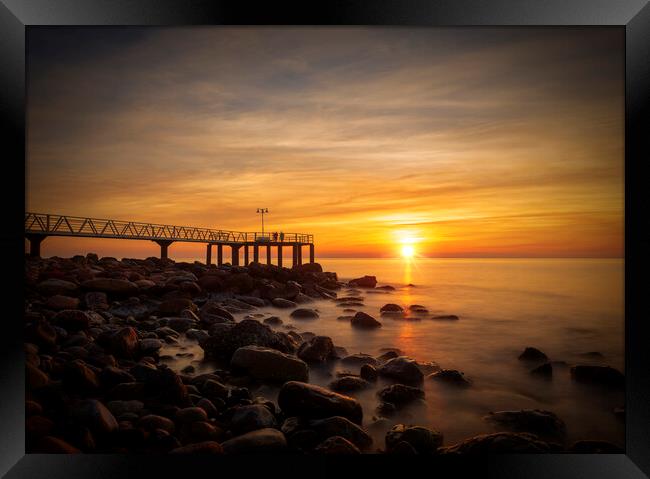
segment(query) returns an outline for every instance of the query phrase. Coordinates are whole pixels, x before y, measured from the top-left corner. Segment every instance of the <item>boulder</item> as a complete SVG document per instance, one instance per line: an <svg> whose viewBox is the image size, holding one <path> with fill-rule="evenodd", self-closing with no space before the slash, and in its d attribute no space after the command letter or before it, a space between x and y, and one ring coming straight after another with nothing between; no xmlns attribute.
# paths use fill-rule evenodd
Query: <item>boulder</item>
<svg viewBox="0 0 650 479"><path fill-rule="evenodd" d="M312 309L304 308L298 308L290 313L290 316L295 319L315 319L319 317L318 313Z"/></svg>
<svg viewBox="0 0 650 479"><path fill-rule="evenodd" d="M276 350L259 346L245 346L236 350L232 356L231 363L231 368L242 370L255 378L277 382L296 381L308 381L309 370L307 364L302 360Z"/></svg>
<svg viewBox="0 0 650 479"><path fill-rule="evenodd" d="M230 421L230 425L232 432L236 435L243 434L255 430L267 428L272 428L276 426L276 421L274 416L267 407L259 404L240 406L235 408Z"/></svg>
<svg viewBox="0 0 650 479"><path fill-rule="evenodd" d="M58 312L51 320L52 324L60 327L70 332L74 332L88 329L90 324L90 318L86 312L79 310L64 310Z"/></svg>
<svg viewBox="0 0 650 479"><path fill-rule="evenodd" d="M368 275L362 277L353 279L348 282L348 286L367 288L375 288L377 281L375 276L366 276Z"/></svg>
<svg viewBox="0 0 650 479"><path fill-rule="evenodd" d="M418 426L407 426L403 424L397 424L391 430L387 432L385 439L386 447L387 452L393 452L398 445L402 442L408 443L418 454L425 455L435 454L443 442L443 435L438 431L432 430Z"/></svg>
<svg viewBox="0 0 650 479"><path fill-rule="evenodd" d="M533 347L526 347L524 351L520 354L518 358L525 361L548 361L548 356L538 349Z"/></svg>
<svg viewBox="0 0 650 479"><path fill-rule="evenodd" d="M330 455L350 455L361 454L361 451L352 443L346 439L340 436L332 436L320 443L314 450L315 454Z"/></svg>
<svg viewBox="0 0 650 479"><path fill-rule="evenodd" d="M100 401L93 399L82 400L70 405L69 410L69 417L74 421L81 425L88 427L93 434L99 436L111 433L118 429L118 424L115 418L108 408Z"/></svg>
<svg viewBox="0 0 650 479"><path fill-rule="evenodd" d="M430 318L433 320L453 321L459 320L459 317L456 315L435 315Z"/></svg>
<svg viewBox="0 0 650 479"><path fill-rule="evenodd" d="M404 310L401 306L393 303L388 303L381 307L380 310L381 313L402 313Z"/></svg>
<svg viewBox="0 0 650 479"><path fill-rule="evenodd" d="M294 447L305 450L310 450L328 438L334 436L338 436L343 438L350 442L360 449L367 449L372 443L372 439L360 426L341 416L333 416L327 418L310 420L296 417L291 417L285 420L281 428L290 444Z"/></svg>
<svg viewBox="0 0 650 479"><path fill-rule="evenodd" d="M278 297L271 300L273 306L280 308L295 308L298 304L294 302L283 298Z"/></svg>
<svg viewBox="0 0 650 479"><path fill-rule="evenodd" d="M137 285L130 281L124 279L108 278L98 278L85 281L81 285L82 288L89 291L98 291L119 296L136 295L139 289Z"/></svg>
<svg viewBox="0 0 650 479"><path fill-rule="evenodd" d="M139 340L139 348L142 355L148 355L157 354L163 345L162 340L151 338L146 339Z"/></svg>
<svg viewBox="0 0 650 479"><path fill-rule="evenodd" d="M485 420L508 430L515 432L525 432L534 434L543 439L555 439L564 440L566 436L566 428L564 422L556 415L550 411L534 409L529 409L525 410L519 410L492 412L483 418Z"/></svg>
<svg viewBox="0 0 650 479"><path fill-rule="evenodd" d="M351 392L360 390L368 388L370 385L370 383L364 379L360 377L352 376L344 376L333 381L329 386L333 391L340 392Z"/></svg>
<svg viewBox="0 0 650 479"><path fill-rule="evenodd" d="M73 282L60 279L53 278L49 278L37 284L37 290L45 296L61 295L74 294L78 289L78 285Z"/></svg>
<svg viewBox="0 0 650 479"><path fill-rule="evenodd" d="M283 452L287 447L287 442L283 433L276 429L270 428L265 428L246 433L221 443L225 453L230 454L270 453L276 453Z"/></svg>
<svg viewBox="0 0 650 479"><path fill-rule="evenodd" d="M206 356L226 359L230 359L234 352L239 348L252 345L275 349L281 352L288 353L294 353L296 349L295 343L284 333L280 332L274 332L270 327L255 320L244 320L228 328L221 329L218 334L212 335L199 343L205 352Z"/></svg>
<svg viewBox="0 0 650 479"><path fill-rule="evenodd" d="M326 360L336 358L336 354L332 340L326 336L315 336L309 340L303 343L298 349L297 356L301 359L307 362L325 362Z"/></svg>
<svg viewBox="0 0 650 479"><path fill-rule="evenodd" d="M213 301L208 301L203 305L199 311L198 315L201 320L210 324L217 322L225 322L234 321L234 316L230 312L223 308L217 303ZM220 320L215 318L223 318Z"/></svg>
<svg viewBox="0 0 650 479"><path fill-rule="evenodd" d="M157 415L149 414L141 417L137 422L137 426L147 431L153 431L157 429L164 430L171 434L175 431L175 424L171 419Z"/></svg>
<svg viewBox="0 0 650 479"><path fill-rule="evenodd" d="M381 401L393 404L398 408L415 401L424 399L425 394L423 390L418 388L401 384L393 384L378 391L377 394Z"/></svg>
<svg viewBox="0 0 650 479"><path fill-rule="evenodd" d="M80 302L78 298L61 295L55 295L48 298L46 302L46 306L47 308L59 311L60 310L67 310L65 309L73 310L77 308Z"/></svg>
<svg viewBox="0 0 650 479"><path fill-rule="evenodd" d="M545 362L545 363L532 369L530 372L533 375L548 378L552 377L553 373L553 368L551 363L549 362Z"/></svg>
<svg viewBox="0 0 650 479"><path fill-rule="evenodd" d="M405 356L399 356L388 361L380 367L378 371L380 376L389 378L404 384L411 385L416 385L422 383L424 376L417 364L415 360Z"/></svg>
<svg viewBox="0 0 650 479"><path fill-rule="evenodd" d="M190 444L170 450L170 454L185 454L218 455L223 454L224 450L218 442L214 441L205 441L201 442L192 444Z"/></svg>
<svg viewBox="0 0 650 479"><path fill-rule="evenodd" d="M101 343L106 349L110 353L119 358L131 358L135 357L138 351L138 338L136 330L131 327L124 327L115 332L110 331L100 336L97 341Z"/></svg>
<svg viewBox="0 0 650 479"><path fill-rule="evenodd" d="M360 377L367 381L371 382L375 382L378 377L378 373L376 368L370 364L363 364L360 369Z"/></svg>
<svg viewBox="0 0 650 479"><path fill-rule="evenodd" d="M341 416L361 425L363 415L361 406L357 400L331 391L322 387L302 382L290 381L282 386L278 396L278 404L286 415L310 418L322 418L334 416Z"/></svg>
<svg viewBox="0 0 650 479"><path fill-rule="evenodd" d="M346 356L341 359L341 363L346 365L355 366L362 366L368 364L376 367L380 363L373 356L363 353L357 353L350 355Z"/></svg>
<svg viewBox="0 0 650 479"><path fill-rule="evenodd" d="M360 328L368 329L377 328L382 326L382 324L374 318L366 313L359 311L355 315L351 320L351 325L355 327Z"/></svg>
<svg viewBox="0 0 650 479"><path fill-rule="evenodd" d="M445 384L458 387L467 387L471 385L471 382L465 377L463 373L457 370L447 369L442 369L427 376L428 379Z"/></svg>

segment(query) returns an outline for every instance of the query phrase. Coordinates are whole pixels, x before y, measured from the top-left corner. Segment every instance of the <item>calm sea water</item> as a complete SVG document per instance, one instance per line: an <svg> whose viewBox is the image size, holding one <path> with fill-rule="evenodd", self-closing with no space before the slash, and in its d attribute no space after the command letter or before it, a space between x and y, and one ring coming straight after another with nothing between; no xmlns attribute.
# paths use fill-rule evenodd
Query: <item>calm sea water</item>
<svg viewBox="0 0 650 479"><path fill-rule="evenodd" d="M624 406L624 393L604 391L571 381L568 368L555 367L552 381L530 376L529 368L516 358L527 345L542 349L554 361L565 361L569 364L606 364L624 371L624 263L622 259L417 259L410 262L400 259L319 259L325 270L337 272L342 281L367 274L376 276L380 285L393 285L397 290L376 294L363 292L365 306L355 308L376 316L384 326L375 330L357 330L336 318L346 313L332 301L317 301L309 306L319 309L320 318L313 320L292 320L287 310L268 308L261 310L281 317L285 324L294 324L298 331L330 336L336 345L345 347L350 354L360 352L378 355L383 348L398 348L418 361L434 361L444 368L458 369L474 382L472 388L458 390L425 381L426 405L412 406L385 423L370 426L377 446L382 446L386 429L399 422L428 426L442 431L447 445L480 433L496 432L495 428L481 418L490 411L535 408L553 411L566 422L569 442L580 439L604 439L624 447L624 425L613 413L613 408ZM421 304L433 314L456 314L460 321L409 321L380 317L379 308L388 302L402 305ZM364 406L364 425L371 425L377 403L376 390L385 384L379 381L377 388L353 394ZM339 370L353 370L335 362L324 368L312 368L310 382L327 385ZM195 354L193 361L198 370L209 370L211 365L200 363L202 352L194 343L183 345ZM265 386L256 393L275 399L277 390ZM594 351L602 353L603 359L588 359L582 354ZM189 363L190 359L173 361L172 367L180 369Z"/></svg>

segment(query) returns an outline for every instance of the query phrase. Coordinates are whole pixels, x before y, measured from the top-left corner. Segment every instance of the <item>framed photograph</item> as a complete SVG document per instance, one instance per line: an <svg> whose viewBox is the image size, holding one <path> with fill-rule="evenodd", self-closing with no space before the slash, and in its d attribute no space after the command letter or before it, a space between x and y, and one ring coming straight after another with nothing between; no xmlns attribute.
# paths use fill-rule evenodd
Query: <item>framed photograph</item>
<svg viewBox="0 0 650 479"><path fill-rule="evenodd" d="M258 5L178 0L129 2L2 0L0 39L4 144L13 147L5 196L6 306L0 469L6 478L210 475L227 467L244 476L283 470L283 474L338 475L356 461L372 474L399 474L410 467L469 477L642 478L650 474L650 339L644 313L650 243L644 165L649 153L650 7L647 2L420 1Z"/></svg>

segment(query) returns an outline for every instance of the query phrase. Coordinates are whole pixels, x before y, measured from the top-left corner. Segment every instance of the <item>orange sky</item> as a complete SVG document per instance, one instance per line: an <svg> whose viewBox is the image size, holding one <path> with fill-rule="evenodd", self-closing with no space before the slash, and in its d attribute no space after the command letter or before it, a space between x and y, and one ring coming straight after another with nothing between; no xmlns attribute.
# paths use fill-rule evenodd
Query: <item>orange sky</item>
<svg viewBox="0 0 650 479"><path fill-rule="evenodd" d="M623 33L615 28L523 29L336 28L109 28L100 29L32 28L28 38L28 102L27 211L242 230L260 230L256 207L268 207L267 229L313 233L319 256L396 256L404 242L412 243L419 256L617 257L623 255ZM157 255L157 246L149 242L50 238L43 245L43 254L64 256L91 251L119 257ZM172 245L170 256L203 255L202 245Z"/></svg>

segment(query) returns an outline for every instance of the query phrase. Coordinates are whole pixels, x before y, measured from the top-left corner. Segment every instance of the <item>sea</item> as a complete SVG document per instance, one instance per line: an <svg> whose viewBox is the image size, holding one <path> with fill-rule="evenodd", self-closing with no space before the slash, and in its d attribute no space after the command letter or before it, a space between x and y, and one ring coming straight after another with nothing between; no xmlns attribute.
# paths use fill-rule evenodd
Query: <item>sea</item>
<svg viewBox="0 0 650 479"><path fill-rule="evenodd" d="M496 432L501 429L483 418L491 412L508 410L535 409L552 411L566 423L567 443L585 439L605 440L624 448L624 422L613 410L624 407L624 393L575 382L570 377L570 366L577 364L609 365L624 372L624 259L435 259L429 258L381 259L317 258L325 271L336 272L342 282L365 275L377 276L378 286L391 285L395 290L362 291L365 306L352 308L366 312L382 322L382 328L360 331L338 317L351 314L331 300L319 300L304 306L318 309L318 319L291 319L289 309L261 308L261 312L280 317L285 324L274 328L281 331L291 323L299 333L309 332L331 337L335 345L343 347L351 354L360 352L378 356L388 348L395 348L420 362L435 362L442 368L460 370L473 384L468 388L456 388L424 380L425 402L407 407L391 418L378 419L375 410L378 404L377 391L388 384L382 380L368 390L348 394L357 398L364 408L364 423L378 448L383 447L386 431L395 424L410 424L428 427L442 432L445 446L479 434ZM192 363L200 373L215 367L203 360L201 347L188 339L181 346L168 346L161 354L175 355L178 351L194 353L194 357L174 359L168 364L177 371ZM544 352L554 364L552 378L546 379L530 374L531 365L517 358L526 347L535 347ZM358 373L358 369L335 362L310 369L310 382L326 386L342 371ZM380 308L389 302L406 308L416 303L430 311L419 320L406 320L380 315ZM277 399L277 388L262 386L252 394ZM435 315L457 315L459 320L432 320ZM176 259L193 261L201 258ZM347 294L344 288L338 296Z"/></svg>

